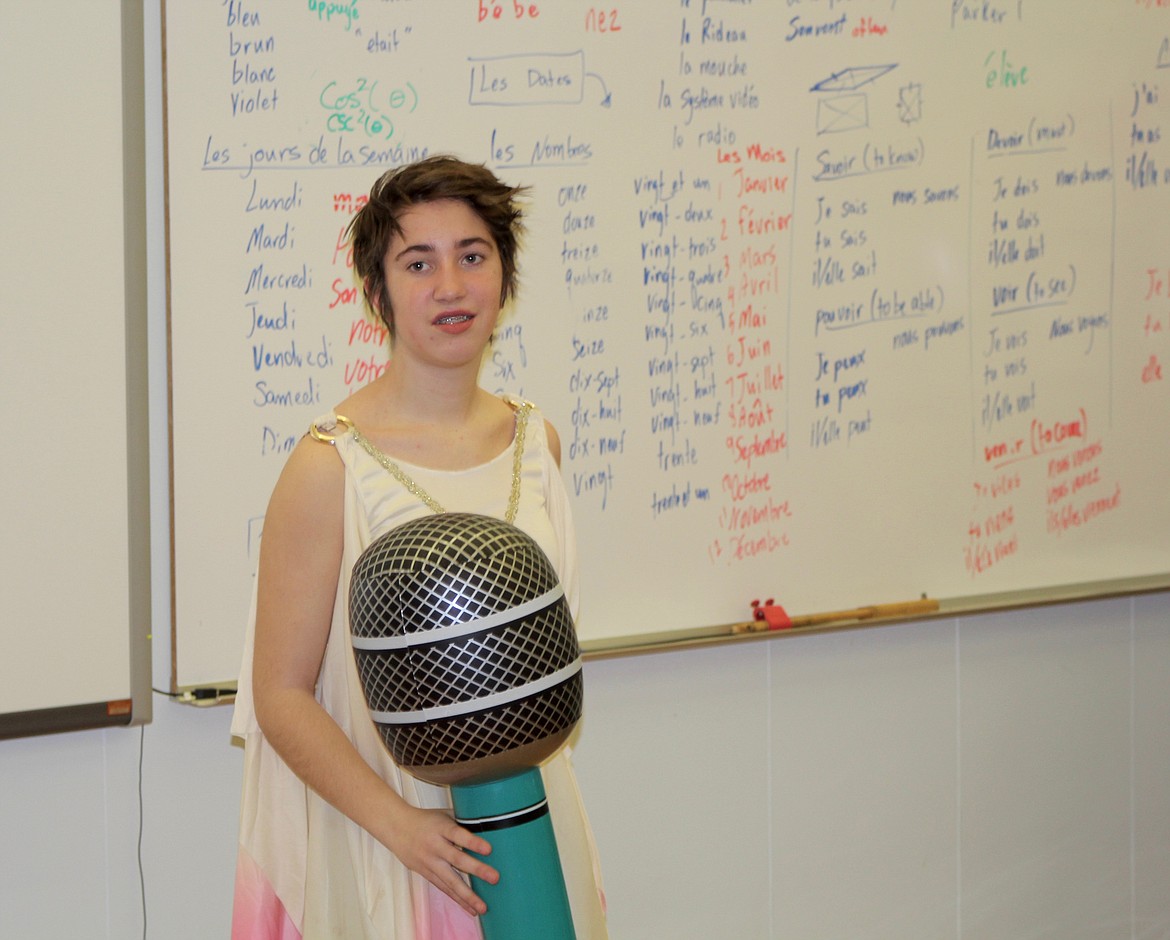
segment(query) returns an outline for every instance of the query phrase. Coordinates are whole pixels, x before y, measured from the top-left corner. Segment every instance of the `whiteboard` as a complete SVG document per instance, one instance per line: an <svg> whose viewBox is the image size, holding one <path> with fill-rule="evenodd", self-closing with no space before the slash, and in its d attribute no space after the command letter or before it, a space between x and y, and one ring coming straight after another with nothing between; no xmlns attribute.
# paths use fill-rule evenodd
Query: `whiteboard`
<svg viewBox="0 0 1170 940"><path fill-rule="evenodd" d="M793 613L920 598L1054 596L1069 586L1170 573L1166 360L1170 359L1170 86L1170 20L1158 5L1067 0L789 0L783 3L677 0L601 6L577 1L299 4L236 0L223 5L168 3L165 12L176 684L218 682L235 675L266 499L287 453L312 420L377 373L386 356L382 335L364 317L341 233L378 174L432 152L455 152L533 189L519 298L496 334L482 383L534 399L559 429L582 553L583 609L578 628L585 642L636 644L640 635L750 619L750 600L774 598Z"/></svg>
<svg viewBox="0 0 1170 940"><path fill-rule="evenodd" d="M4 242L0 265L4 313L0 349L0 381L7 425L0 517L4 519L0 584L4 599L0 625L0 737L142 722L150 719L149 630L149 528L146 487L144 222L141 11L109 1L79 5L47 31L43 12L24 4L7 4L0 39L0 75L4 76L3 126L9 131L0 164Z"/></svg>

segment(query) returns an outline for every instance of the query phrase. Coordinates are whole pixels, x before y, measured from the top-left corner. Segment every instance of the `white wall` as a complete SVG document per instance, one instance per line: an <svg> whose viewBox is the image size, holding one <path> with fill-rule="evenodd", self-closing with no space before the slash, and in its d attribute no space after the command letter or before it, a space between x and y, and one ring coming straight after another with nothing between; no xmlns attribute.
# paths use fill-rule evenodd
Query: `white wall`
<svg viewBox="0 0 1170 940"><path fill-rule="evenodd" d="M1153 595L590 662L586 671L587 709L576 762L603 856L614 940L801 938L896 938L900 940L1170 938L1170 592ZM229 741L227 708L194 709L159 699L151 725L0 742L0 939L143 937L144 900L149 938L227 937L230 914L240 753ZM161 246L161 141L157 2L145 0L146 16L152 246ZM166 485L154 486L155 684L169 675ZM153 363L165 361L161 258L150 261ZM153 440L165 441L165 376L156 368L152 378ZM152 454L155 482L166 479L165 449Z"/></svg>
<svg viewBox="0 0 1170 940"><path fill-rule="evenodd" d="M1162 594L944 621L774 640L759 644L594 663L587 676L587 720L577 764L605 861L616 938L964 938L1170 938L1170 595Z"/></svg>
<svg viewBox="0 0 1170 940"><path fill-rule="evenodd" d="M591 662L586 673L588 707L576 763L603 857L614 940L797 938L889 938L899 940L1162 938L1170 937L1170 594L1164 594ZM143 870L150 937L228 936L240 751L229 743L227 708L199 710L159 701L151 726L0 742L0 937L53 940L68 936L122 940L143 935L137 848L139 824L138 763L142 751Z"/></svg>

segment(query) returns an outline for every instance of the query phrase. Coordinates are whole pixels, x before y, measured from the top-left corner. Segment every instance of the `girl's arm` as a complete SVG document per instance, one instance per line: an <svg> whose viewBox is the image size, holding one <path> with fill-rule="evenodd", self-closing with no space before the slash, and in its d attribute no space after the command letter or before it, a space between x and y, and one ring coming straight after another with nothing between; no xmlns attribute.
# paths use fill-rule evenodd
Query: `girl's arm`
<svg viewBox="0 0 1170 940"><path fill-rule="evenodd" d="M488 855L490 844L459 826L445 811L413 808L376 774L313 695L330 630L343 547L344 468L331 447L306 437L296 446L274 490L265 519L260 555L253 677L255 713L264 735L288 766L320 796L378 839L406 866L442 889L473 916L487 909L459 873L463 872L495 884L498 872L463 850Z"/></svg>

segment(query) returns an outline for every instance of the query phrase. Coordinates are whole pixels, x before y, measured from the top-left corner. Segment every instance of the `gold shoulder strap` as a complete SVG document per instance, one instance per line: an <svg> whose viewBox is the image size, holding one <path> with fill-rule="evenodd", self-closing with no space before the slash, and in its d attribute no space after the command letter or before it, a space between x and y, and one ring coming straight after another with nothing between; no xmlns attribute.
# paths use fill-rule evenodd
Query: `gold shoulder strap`
<svg viewBox="0 0 1170 940"><path fill-rule="evenodd" d="M317 441L335 446L337 437L346 432L352 432L356 430L352 421L344 416L335 414L335 421L323 424L315 423L311 424L309 431L310 435ZM345 430L337 431L339 426Z"/></svg>

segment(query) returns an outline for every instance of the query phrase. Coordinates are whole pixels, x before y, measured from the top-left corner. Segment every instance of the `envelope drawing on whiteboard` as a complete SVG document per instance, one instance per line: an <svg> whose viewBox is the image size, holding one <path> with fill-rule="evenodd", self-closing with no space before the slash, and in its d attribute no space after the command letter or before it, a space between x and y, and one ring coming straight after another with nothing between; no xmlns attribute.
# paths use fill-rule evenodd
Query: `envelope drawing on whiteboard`
<svg viewBox="0 0 1170 940"><path fill-rule="evenodd" d="M868 126L868 109L867 96L863 94L850 94L819 100L817 114L817 134L842 132L863 129Z"/></svg>

